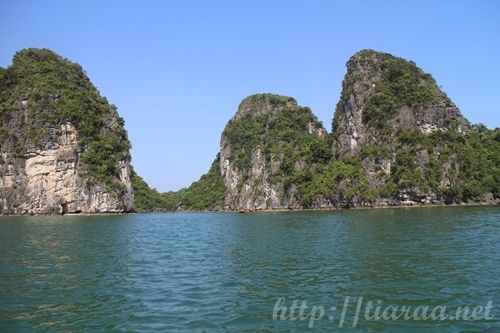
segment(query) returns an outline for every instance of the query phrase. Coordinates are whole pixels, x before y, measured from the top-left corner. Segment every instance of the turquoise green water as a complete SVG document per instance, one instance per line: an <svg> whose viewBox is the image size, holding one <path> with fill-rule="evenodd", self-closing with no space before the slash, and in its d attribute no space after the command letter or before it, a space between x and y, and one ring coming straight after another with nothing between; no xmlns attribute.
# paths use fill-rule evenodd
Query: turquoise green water
<svg viewBox="0 0 500 333"><path fill-rule="evenodd" d="M202 213L143 214L124 216L0 217L0 332L118 331L144 332L500 332L500 207L452 208L393 209L325 212L260 213L256 214ZM368 301L379 301L381 312L388 307L446 306L447 314L460 306L486 306L490 302L490 316L475 319L379 320L364 316ZM295 300L297 306L304 305L301 318L296 318L298 310L290 317L290 308ZM359 300L362 308L355 324L356 308Z"/></svg>

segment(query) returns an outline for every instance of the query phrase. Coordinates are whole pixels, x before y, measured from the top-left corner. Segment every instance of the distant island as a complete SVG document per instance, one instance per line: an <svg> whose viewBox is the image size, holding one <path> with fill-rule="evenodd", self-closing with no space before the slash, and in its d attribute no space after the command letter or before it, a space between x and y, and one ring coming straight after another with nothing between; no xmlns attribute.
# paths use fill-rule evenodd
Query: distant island
<svg viewBox="0 0 500 333"><path fill-rule="evenodd" d="M189 187L178 192L160 193L153 189L133 170L129 151L131 146L116 107L108 102L90 81L81 67L47 49L25 49L15 54L11 67L0 69L0 214L123 213L137 211L168 211L204 210L232 211L322 209L392 206L409 206L475 203L498 204L500 185L500 129L488 129L483 124L471 125L431 76L418 68L414 62L372 50L362 50L349 59L340 97L332 120L332 132L328 132L309 108L298 105L294 98L265 93L253 95L244 99L222 133L219 152L207 173Z"/></svg>

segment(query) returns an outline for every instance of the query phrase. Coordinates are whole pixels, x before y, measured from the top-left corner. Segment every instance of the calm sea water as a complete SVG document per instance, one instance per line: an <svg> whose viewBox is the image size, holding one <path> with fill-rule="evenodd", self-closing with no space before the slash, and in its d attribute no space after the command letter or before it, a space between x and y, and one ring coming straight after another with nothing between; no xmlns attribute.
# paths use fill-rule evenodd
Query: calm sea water
<svg viewBox="0 0 500 333"><path fill-rule="evenodd" d="M459 332L500 332L500 207L454 208L389 209L329 212L258 213L254 214L200 213L143 214L123 216L0 217L0 332L120 331L141 332ZM379 304L380 313L402 307L445 306L447 314L460 306L476 307L491 304L490 317L474 320L403 320L387 320L365 317L367 303ZM296 307L303 306L302 317L298 318L298 308L290 318L290 308L295 302ZM362 305L355 325L358 301Z"/></svg>

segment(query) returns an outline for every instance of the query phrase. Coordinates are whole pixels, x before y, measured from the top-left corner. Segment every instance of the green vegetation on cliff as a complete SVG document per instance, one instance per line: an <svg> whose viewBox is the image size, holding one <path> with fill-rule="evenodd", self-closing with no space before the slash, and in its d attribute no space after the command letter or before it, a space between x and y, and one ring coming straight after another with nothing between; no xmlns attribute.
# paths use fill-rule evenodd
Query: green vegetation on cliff
<svg viewBox="0 0 500 333"><path fill-rule="evenodd" d="M180 200L182 209L189 210L204 210L223 209L226 190L223 180L220 174L220 167L219 169L220 158L218 154L207 173L201 176L201 178L179 194L178 196Z"/></svg>
<svg viewBox="0 0 500 333"><path fill-rule="evenodd" d="M359 158L343 158L341 159L334 159L316 169L314 175L311 176L312 181L305 187L301 191L301 203L304 208L312 208L314 199L318 197L327 198L332 201L337 205L348 207L352 206L354 202L361 202L372 203L375 198L375 193L370 188Z"/></svg>
<svg viewBox="0 0 500 333"><path fill-rule="evenodd" d="M23 157L28 147L40 148L50 139L51 131L68 122L75 126L82 152L81 167L94 181L106 184L109 190L116 192L123 191L123 185L119 180L118 161L128 159L130 146L124 126L124 121L118 114L115 106L109 104L106 98L102 97L96 87L92 84L81 66L66 59L47 49L25 49L15 54L12 66L0 71L0 143ZM18 111L19 107L25 110L21 116Z"/></svg>
<svg viewBox="0 0 500 333"><path fill-rule="evenodd" d="M449 203L482 200L483 196L490 193L495 197L500 197L500 129L489 130L482 126L475 126L464 134L453 128L445 132L435 132L427 136L417 131L402 131L397 134L398 144L395 151L390 175L381 169L381 160L392 160L392 154L384 144L376 145L368 145L357 155L332 160L328 163L307 171L308 178L313 180L306 186L301 188L301 200L303 207L311 207L314 198L318 196L329 198L337 205L351 206L355 203L373 204L377 198L396 198L400 192L437 193L437 199ZM375 177L381 186L377 188L370 185L364 165L373 160Z"/></svg>
<svg viewBox="0 0 500 333"><path fill-rule="evenodd" d="M358 53L359 58L364 58L377 57L380 62L381 79L375 84L374 91L368 97L363 113L363 121L377 128L384 127L397 109L403 106L407 106L411 108L424 107L435 102L439 99L443 100L451 106L451 102L445 94L440 91L435 81L430 74L424 73L414 62L385 53L366 50Z"/></svg>
<svg viewBox="0 0 500 333"><path fill-rule="evenodd" d="M311 180L308 171L316 165L325 163L330 160L332 155L327 133L309 108L298 106L296 100L290 97L268 94L256 94L243 100L235 117L229 121L222 134L224 143L231 149L229 160L232 165L241 172L240 187L251 177L256 177L252 170L252 165L257 162L251 160L258 151L264 160L260 160L259 156L254 157L267 168L273 169L266 171L268 181L282 188L282 197L287 196L289 191L292 187L301 188ZM259 195L261 184L257 184L253 190L255 196ZM257 178L253 181L260 182Z"/></svg>
<svg viewBox="0 0 500 333"><path fill-rule="evenodd" d="M331 156L330 148L325 139L318 137L317 132L324 128L308 107L298 107L296 100L290 97L268 94L256 94L245 99L239 109L239 114L236 118L229 121L222 134L231 146L234 153L231 157L235 166L244 170L251 166L251 153L256 148L261 148L262 152L267 156L283 154L285 159L281 164L282 171L290 173L293 168L293 162L300 160L312 163L328 160ZM309 127L316 132L309 131Z"/></svg>
<svg viewBox="0 0 500 333"><path fill-rule="evenodd" d="M488 130L483 126L471 126L458 109L431 77L410 61L387 54L370 50L364 50L351 57L347 64L347 73L344 79L342 93L333 119L332 148L337 159L353 158L362 169L362 175L372 192L358 203L370 202L369 198L374 197L376 202L387 204L455 203L476 200L482 201L498 198L498 161L500 153L495 139L498 129Z"/></svg>
<svg viewBox="0 0 500 333"><path fill-rule="evenodd" d="M371 50L362 50L354 55L348 62L348 71L343 82L343 89L337 110L342 110L349 101L349 97L365 89L369 89L369 93L364 102L362 116L363 123L374 128L388 131L388 121L392 119L400 108L405 106L416 112L423 108L438 104L447 107L455 106L448 97L438 86L432 76L421 69L413 62L390 54ZM333 127L335 135L336 122L334 119Z"/></svg>
<svg viewBox="0 0 500 333"><path fill-rule="evenodd" d="M447 202L459 202L480 199L485 193L491 193L495 196L500 195L500 129L489 130L482 126L473 126L471 130L461 133L452 128L445 132L437 132L427 135L414 131L407 131L398 135L399 143L397 148L393 174L394 189L406 189L417 188L423 191L431 191L439 194ZM420 156L421 165L417 165L418 159L414 156Z"/></svg>

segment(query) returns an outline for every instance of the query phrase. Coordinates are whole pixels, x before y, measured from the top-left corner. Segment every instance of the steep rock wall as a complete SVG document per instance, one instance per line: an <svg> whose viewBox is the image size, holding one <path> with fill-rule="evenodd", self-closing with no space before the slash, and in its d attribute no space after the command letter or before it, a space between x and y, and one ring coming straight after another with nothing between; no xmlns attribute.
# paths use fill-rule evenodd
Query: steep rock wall
<svg viewBox="0 0 500 333"><path fill-rule="evenodd" d="M295 100L289 97L267 94L257 94L244 99L239 106L238 111L226 126L221 138L220 161L220 172L227 190L225 201L225 209L245 209L256 210L294 208L299 208L301 204L298 195L299 190L293 176L317 161L302 149L305 139L313 144L326 146L326 132L321 124L308 108L298 106Z"/></svg>
<svg viewBox="0 0 500 333"><path fill-rule="evenodd" d="M133 207L133 193L131 183L129 144L123 123L114 106L110 105L90 82L79 65L72 63L49 50L41 49L27 49L16 54L12 66L0 72L0 214L48 214L110 212L114 213L131 211Z"/></svg>
<svg viewBox="0 0 500 333"><path fill-rule="evenodd" d="M469 123L462 115L460 111L437 85L434 79L416 66L413 62L384 53L368 50L362 50L349 59L340 99L337 105L332 125L334 138L332 147L336 156L352 155L360 152L362 146L366 143L378 143L382 140L387 141L393 139L398 130L416 130L421 133L428 134L438 131L445 132L454 125L460 133L469 129Z"/></svg>
<svg viewBox="0 0 500 333"><path fill-rule="evenodd" d="M111 192L102 184L92 184L87 181L88 177L81 169L79 163L82 153L79 145L77 131L71 123L62 124L59 129L53 129L54 140L46 143L44 149L31 149L22 157L17 157L11 153L3 152L2 157L3 162L0 168L0 213L7 214L54 214L77 213L118 213L131 211L133 203L133 198L130 175L130 159L125 159L118 162L120 181L124 187L124 193L119 196Z"/></svg>

